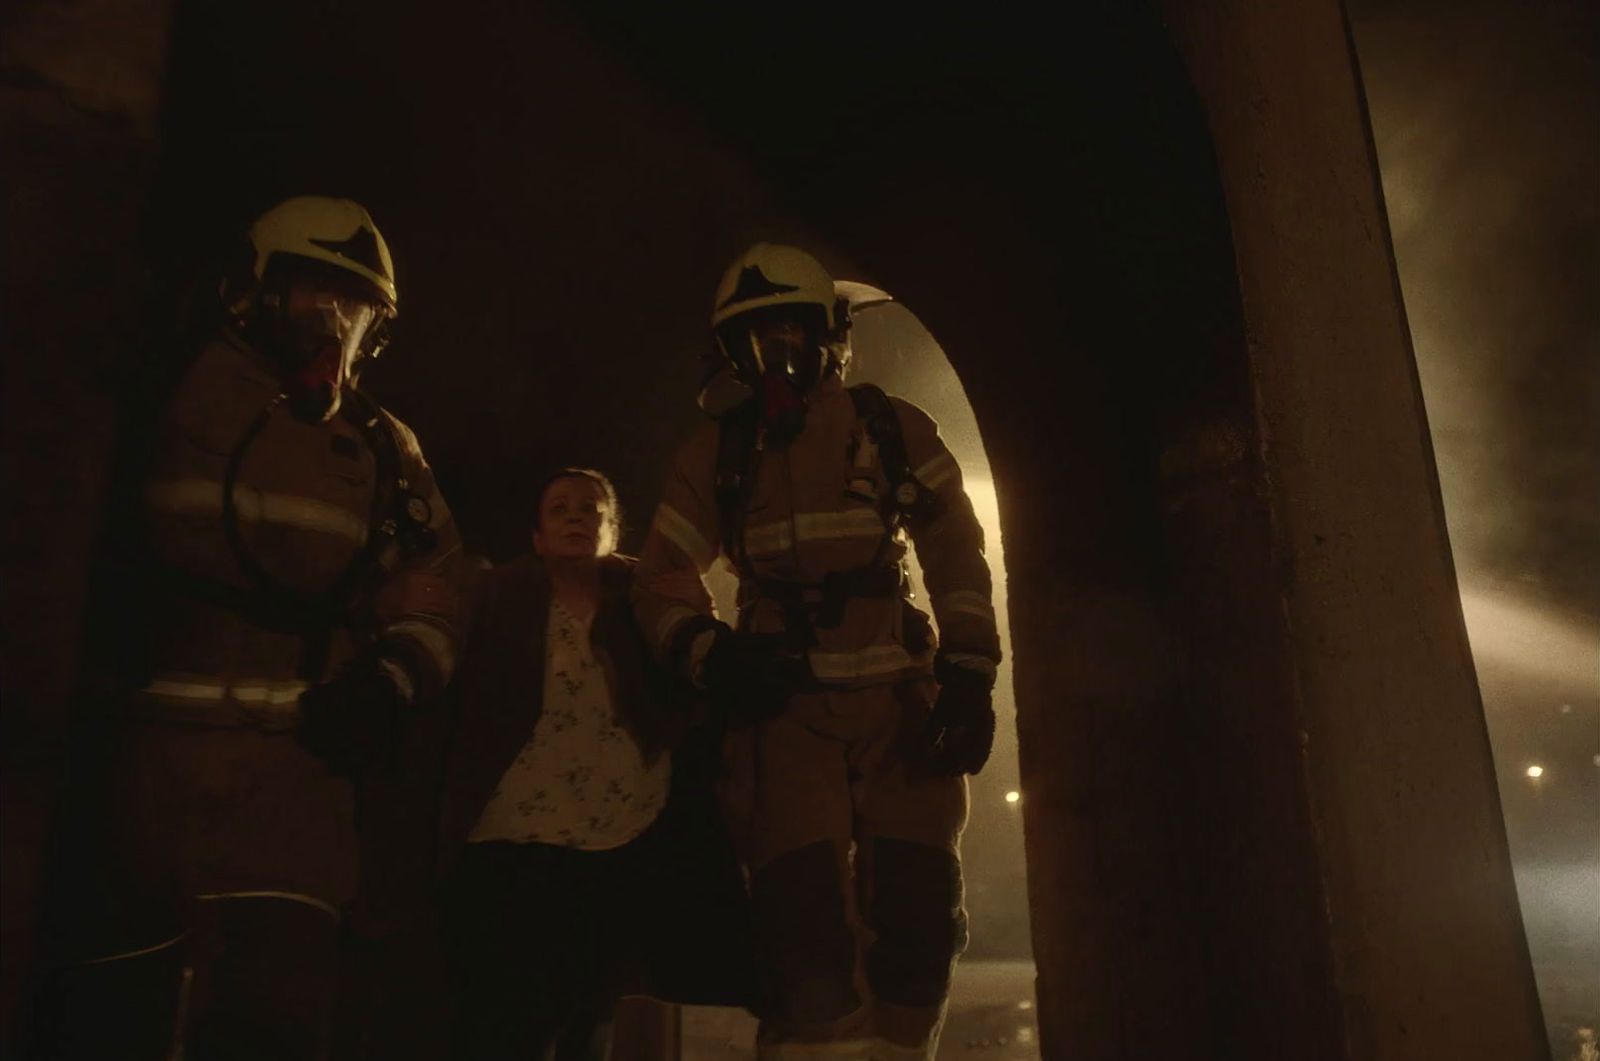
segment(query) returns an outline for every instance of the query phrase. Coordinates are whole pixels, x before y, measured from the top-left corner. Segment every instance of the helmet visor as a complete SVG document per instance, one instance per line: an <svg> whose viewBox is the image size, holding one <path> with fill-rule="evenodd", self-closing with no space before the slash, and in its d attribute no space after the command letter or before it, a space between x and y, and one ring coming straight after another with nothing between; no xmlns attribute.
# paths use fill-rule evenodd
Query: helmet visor
<svg viewBox="0 0 1600 1061"><path fill-rule="evenodd" d="M368 301L322 290L312 290L291 299L286 319L296 360L313 360L335 350L348 368L361 355L383 316L379 307Z"/></svg>
<svg viewBox="0 0 1600 1061"><path fill-rule="evenodd" d="M352 382L359 362L377 350L389 312L385 305L372 299L367 291L345 285L319 282L325 278L303 273L289 276L279 296L273 347L283 371L283 380L292 412L305 422L328 420L339 407L341 390Z"/></svg>
<svg viewBox="0 0 1600 1061"><path fill-rule="evenodd" d="M732 317L717 328L716 333L721 351L742 379L751 384L770 373L779 373L805 386L815 381L822 366L826 316L822 307L806 304L765 307Z"/></svg>

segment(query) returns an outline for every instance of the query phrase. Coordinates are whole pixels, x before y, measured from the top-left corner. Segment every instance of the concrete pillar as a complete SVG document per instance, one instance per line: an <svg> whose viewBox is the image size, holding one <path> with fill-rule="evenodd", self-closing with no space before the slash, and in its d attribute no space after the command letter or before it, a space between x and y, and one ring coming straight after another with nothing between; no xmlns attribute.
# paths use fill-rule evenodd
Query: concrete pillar
<svg viewBox="0 0 1600 1061"><path fill-rule="evenodd" d="M1531 1058L1548 1056L1517 903L1480 699L1465 634L1428 431L1392 251L1359 72L1340 4L1332 1L1196 3L1174 0L1163 7L1204 109L1214 145L1237 258L1258 460L1253 487L1269 511L1281 639L1261 652L1283 651L1291 680L1288 699L1256 706L1292 716L1315 856L1317 923L1329 960L1343 1056L1354 1058Z"/></svg>

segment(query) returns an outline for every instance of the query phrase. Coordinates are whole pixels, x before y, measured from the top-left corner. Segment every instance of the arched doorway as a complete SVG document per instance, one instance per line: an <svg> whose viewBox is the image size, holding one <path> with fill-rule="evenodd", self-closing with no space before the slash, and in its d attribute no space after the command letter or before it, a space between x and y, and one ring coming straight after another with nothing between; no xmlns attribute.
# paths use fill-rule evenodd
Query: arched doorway
<svg viewBox="0 0 1600 1061"><path fill-rule="evenodd" d="M994 752L984 771L971 779L971 817L961 845L972 941L957 970L939 1057L977 1056L1021 1061L1039 1056L1033 992L1034 977L1023 838L1024 794L1020 779L1004 547L995 481L977 418L945 351L908 305L889 301L857 310L855 319L851 381L872 383L925 409L939 425L942 437L962 467L965 488L984 531L1003 658L997 674L994 702L998 721ZM912 578L920 596L923 582L912 553Z"/></svg>

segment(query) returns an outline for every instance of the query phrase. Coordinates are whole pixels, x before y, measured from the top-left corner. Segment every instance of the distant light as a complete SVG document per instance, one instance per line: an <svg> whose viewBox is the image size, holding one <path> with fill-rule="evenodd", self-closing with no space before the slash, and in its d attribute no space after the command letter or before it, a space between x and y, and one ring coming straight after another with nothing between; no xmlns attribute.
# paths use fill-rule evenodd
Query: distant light
<svg viewBox="0 0 1600 1061"><path fill-rule="evenodd" d="M1024 1044L1032 1042L1034 1034L1033 1029L1028 1027L1020 1027L1017 1031L1017 1041Z"/></svg>
<svg viewBox="0 0 1600 1061"><path fill-rule="evenodd" d="M1600 754L1593 755L1592 762L1598 767L1600 767Z"/></svg>
<svg viewBox="0 0 1600 1061"><path fill-rule="evenodd" d="M1025 1011L1032 1009L1034 1004L1031 1000L1024 999L1018 1002L1016 1007L1018 1010Z"/></svg>
<svg viewBox="0 0 1600 1061"><path fill-rule="evenodd" d="M1530 778L1537 779L1543 776L1544 769L1541 765L1532 765L1526 768L1526 775Z"/></svg>
<svg viewBox="0 0 1600 1061"><path fill-rule="evenodd" d="M1559 706L1559 713L1564 714L1570 714L1572 711L1572 705L1564 703Z"/></svg>
<svg viewBox="0 0 1600 1061"><path fill-rule="evenodd" d="M1020 792L1013 790L1005 793L1004 799L1009 804L1017 804L1020 800L1021 797Z"/></svg>

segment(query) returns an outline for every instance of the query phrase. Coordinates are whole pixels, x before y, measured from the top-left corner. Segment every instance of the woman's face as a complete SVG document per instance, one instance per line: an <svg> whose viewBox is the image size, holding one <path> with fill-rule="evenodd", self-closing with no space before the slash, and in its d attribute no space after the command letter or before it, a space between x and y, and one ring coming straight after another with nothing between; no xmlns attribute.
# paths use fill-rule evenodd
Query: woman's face
<svg viewBox="0 0 1600 1061"><path fill-rule="evenodd" d="M541 499L537 525L533 538L534 550L543 558L587 559L608 555L615 547L610 504L602 487L589 477L563 477L550 484Z"/></svg>

